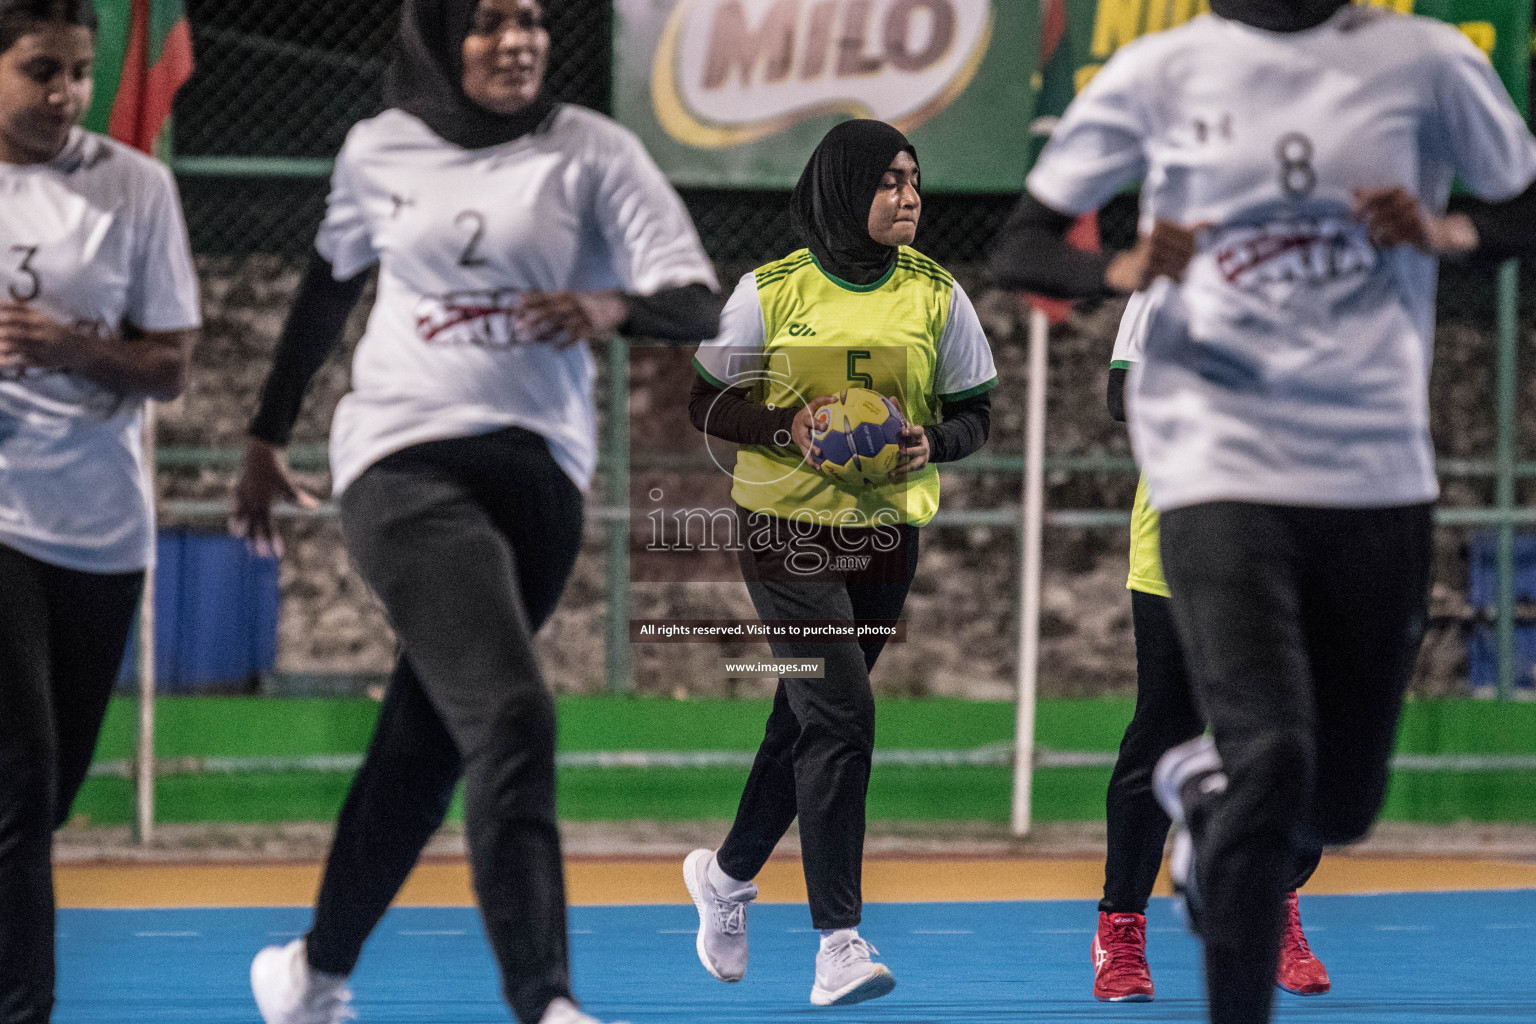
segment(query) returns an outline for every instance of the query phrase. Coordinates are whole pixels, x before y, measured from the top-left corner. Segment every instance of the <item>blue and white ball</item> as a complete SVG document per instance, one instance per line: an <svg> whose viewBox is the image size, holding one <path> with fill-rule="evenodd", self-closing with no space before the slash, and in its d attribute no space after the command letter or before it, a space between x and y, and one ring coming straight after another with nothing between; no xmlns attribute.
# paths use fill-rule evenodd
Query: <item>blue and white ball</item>
<svg viewBox="0 0 1536 1024"><path fill-rule="evenodd" d="M869 389L851 388L839 393L838 400L817 410L812 421L812 441L821 451L820 471L849 486L866 487L886 482L890 472L896 468L901 448L901 433L906 423L901 411L893 400Z"/></svg>

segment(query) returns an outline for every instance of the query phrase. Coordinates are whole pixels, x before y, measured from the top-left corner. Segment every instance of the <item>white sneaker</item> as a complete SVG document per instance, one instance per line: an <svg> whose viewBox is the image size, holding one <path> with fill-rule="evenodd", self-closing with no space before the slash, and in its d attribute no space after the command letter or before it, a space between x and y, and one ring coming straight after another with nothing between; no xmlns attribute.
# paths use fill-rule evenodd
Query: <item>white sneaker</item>
<svg viewBox="0 0 1536 1024"><path fill-rule="evenodd" d="M1157 762L1153 775L1153 792L1159 804L1177 826L1170 861L1170 873L1176 895L1181 898L1190 927L1195 933L1200 931L1203 913L1197 877L1194 844L1188 825L1184 796L1185 787L1193 783L1201 793L1212 794L1224 791L1228 782L1213 738L1203 735L1168 750Z"/></svg>
<svg viewBox="0 0 1536 1024"><path fill-rule="evenodd" d="M746 913L748 904L759 894L755 883L747 882L736 892L722 894L710 881L709 870L714 861L714 851L700 848L689 854L683 866L684 880L701 919L695 947L700 960L712 976L726 982L739 982L744 975L748 961L748 943L746 931Z"/></svg>
<svg viewBox="0 0 1536 1024"><path fill-rule="evenodd" d="M852 1004L880 997L893 990L896 982L887 966L871 961L878 952L852 929L836 932L823 942L816 959L815 981L810 998L812 1004L820 1006Z"/></svg>
<svg viewBox="0 0 1536 1024"><path fill-rule="evenodd" d="M346 985L346 977L315 971L307 964L304 939L299 938L282 947L272 946L261 950L252 961L250 976L253 994L265 1024L342 1024L357 1017L350 1005L352 994Z"/></svg>
<svg viewBox="0 0 1536 1024"><path fill-rule="evenodd" d="M1218 792L1225 788L1226 781L1221 760L1213 739L1208 735L1203 735L1169 749L1159 759L1154 768L1153 787L1155 797L1164 810L1176 824L1187 824L1182 791L1187 783L1203 776L1200 786L1202 792Z"/></svg>
<svg viewBox="0 0 1536 1024"><path fill-rule="evenodd" d="M558 997L549 1004L540 1020L540 1024L601 1024L603 1023L580 1010L569 1000L563 997ZM627 1024L621 1021L612 1024Z"/></svg>

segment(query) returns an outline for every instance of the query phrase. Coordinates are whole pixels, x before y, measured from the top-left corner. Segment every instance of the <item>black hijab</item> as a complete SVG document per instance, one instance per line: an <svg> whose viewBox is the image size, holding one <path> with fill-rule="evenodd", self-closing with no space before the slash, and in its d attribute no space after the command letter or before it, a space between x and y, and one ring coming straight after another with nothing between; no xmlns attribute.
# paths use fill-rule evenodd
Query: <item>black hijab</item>
<svg viewBox="0 0 1536 1024"><path fill-rule="evenodd" d="M870 211L883 176L898 153L906 151L916 160L915 149L900 131L886 123L874 120L850 120L837 125L826 135L811 156L794 191L792 201L796 219L809 248L825 271L852 284L865 285L879 280L893 267L898 249L876 242L868 232Z"/></svg>
<svg viewBox="0 0 1536 1024"><path fill-rule="evenodd" d="M1211 11L1218 16L1269 31L1280 32L1294 32L1316 27L1330 18L1350 0L1210 0Z"/></svg>
<svg viewBox="0 0 1536 1024"><path fill-rule="evenodd" d="M553 104L542 89L532 104L512 115L498 115L471 101L463 91L463 43L473 23L479 0L405 0L394 55L385 80L385 102L391 107L401 109L421 119L437 136L465 149L481 149L511 141L535 130L547 117Z"/></svg>

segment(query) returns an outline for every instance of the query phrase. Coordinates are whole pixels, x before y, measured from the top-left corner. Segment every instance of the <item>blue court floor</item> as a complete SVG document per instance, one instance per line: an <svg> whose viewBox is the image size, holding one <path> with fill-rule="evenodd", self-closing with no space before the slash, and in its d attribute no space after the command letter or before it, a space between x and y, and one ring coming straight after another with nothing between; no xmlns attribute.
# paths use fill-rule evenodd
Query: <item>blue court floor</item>
<svg viewBox="0 0 1536 1024"><path fill-rule="evenodd" d="M1107 1005L1092 1000L1089 948L1096 910L1089 901L867 905L861 933L877 947L899 981L894 994L877 1001L848 1008L814 1009L808 1001L816 943L804 906L765 905L751 910L752 965L742 983L727 986L707 976L694 952L695 912L691 906L580 907L570 913L576 992L599 1018L645 1024L758 1024L821 1019L889 1024L990 1024L1007 1021L1203 1021L1196 942L1183 931L1171 901L1159 899L1149 911L1149 954L1159 997L1151 1004ZM1333 994L1305 999L1277 992L1277 1020L1322 1024L1536 1022L1536 890L1493 892L1303 897L1302 912L1313 946L1333 975ZM236 909L228 910L61 910L58 1024L176 1022L260 1024L246 981L250 957L264 944L287 941L308 923L308 909ZM360 1024L476 1024L509 1021L476 914L470 909L393 909L372 940L353 982Z"/></svg>

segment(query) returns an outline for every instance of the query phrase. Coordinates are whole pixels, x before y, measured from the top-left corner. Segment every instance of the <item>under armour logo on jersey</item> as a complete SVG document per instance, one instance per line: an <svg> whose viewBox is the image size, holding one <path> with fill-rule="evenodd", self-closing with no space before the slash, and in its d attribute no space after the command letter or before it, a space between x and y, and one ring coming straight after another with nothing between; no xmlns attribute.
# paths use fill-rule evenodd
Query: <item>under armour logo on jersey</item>
<svg viewBox="0 0 1536 1024"><path fill-rule="evenodd" d="M1203 118L1194 118L1193 126L1197 142L1203 144L1210 140L1213 136L1218 137L1224 141L1231 141L1233 137L1233 119L1231 113L1225 113L1213 122Z"/></svg>
<svg viewBox="0 0 1536 1024"><path fill-rule="evenodd" d="M788 334L792 337L812 337L816 336L816 332L809 324L791 323L788 328Z"/></svg>
<svg viewBox="0 0 1536 1024"><path fill-rule="evenodd" d="M396 218L402 213L405 208L415 206L415 202L414 198L401 196L396 194L391 194L390 199L393 205L393 209L391 213L391 218Z"/></svg>

